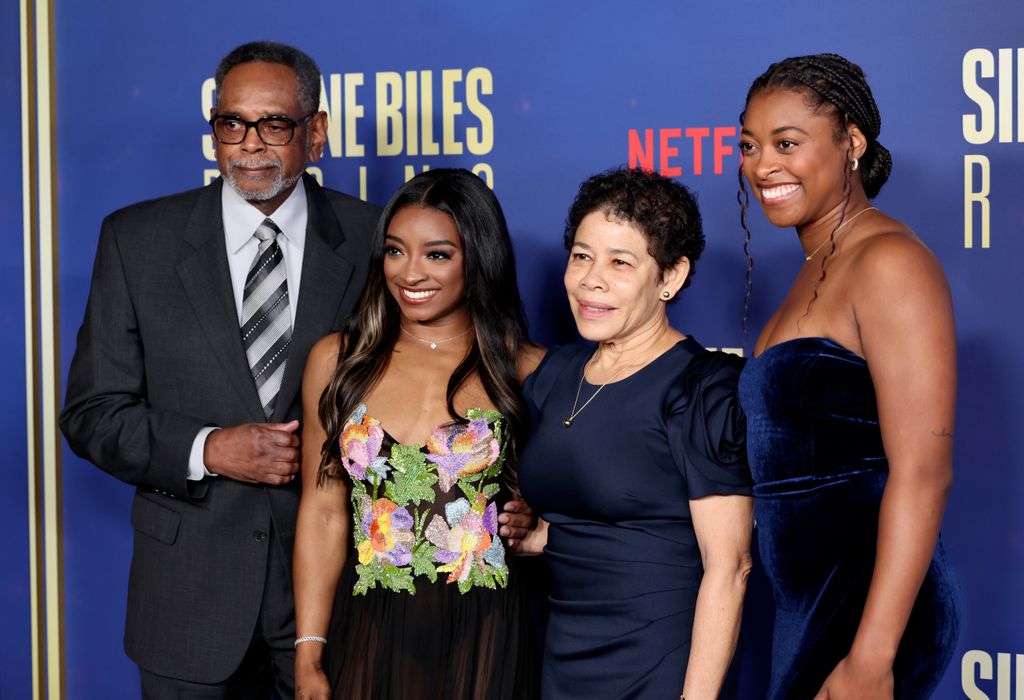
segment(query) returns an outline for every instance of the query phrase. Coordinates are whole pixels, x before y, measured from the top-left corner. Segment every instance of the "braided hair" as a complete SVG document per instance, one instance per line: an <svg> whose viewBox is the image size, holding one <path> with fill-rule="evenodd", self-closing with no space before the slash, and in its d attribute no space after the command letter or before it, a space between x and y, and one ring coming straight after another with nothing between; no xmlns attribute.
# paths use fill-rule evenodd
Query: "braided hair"
<svg viewBox="0 0 1024 700"><path fill-rule="evenodd" d="M739 116L742 124L751 99L765 90L784 89L800 91L815 110L831 110L835 120L834 140L838 145L847 140L847 127L856 124L866 139L866 149L859 160L857 172L866 195L871 200L878 194L890 175L893 166L891 154L878 140L881 128L880 114L862 68L838 54L826 53L787 58L772 65L752 83L746 98L744 112ZM751 233L746 218L750 197L740 169L738 199L741 209L741 225L745 233L744 252L748 261L744 302L743 333L746 342L750 298L752 291L753 259L749 251ZM831 246L821 263L821 274L815 285L813 296L804 315L808 314L818 295L818 289L825 279L827 264L836 250L835 234L846 220L846 206L850 198L853 155L850 143L842 209L839 220L830 235Z"/></svg>
<svg viewBox="0 0 1024 700"><path fill-rule="evenodd" d="M746 105L757 94L767 89L776 88L802 89L817 109L829 107L835 112L837 120L836 139L844 139L848 125L856 124L867 139L867 147L860 160L859 174L867 197L873 200L888 179L892 168L891 153L877 140L882 126L879 111L863 71L859 66L836 54L817 54L808 56L788 58L773 64L753 82L747 94Z"/></svg>

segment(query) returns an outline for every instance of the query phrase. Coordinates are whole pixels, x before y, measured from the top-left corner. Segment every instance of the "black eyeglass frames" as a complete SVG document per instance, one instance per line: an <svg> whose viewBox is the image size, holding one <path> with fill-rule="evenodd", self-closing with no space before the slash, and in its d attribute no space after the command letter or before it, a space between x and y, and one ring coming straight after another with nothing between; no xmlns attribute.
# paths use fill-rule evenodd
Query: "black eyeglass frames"
<svg viewBox="0 0 1024 700"><path fill-rule="evenodd" d="M218 114L212 117L209 122L216 140L220 143L227 145L233 145L241 143L246 137L250 128L255 128L258 135L264 144L271 146L280 146L287 145L293 139L296 128L307 123L317 112L315 111L296 121L285 115L269 115L254 121L247 121L236 115Z"/></svg>

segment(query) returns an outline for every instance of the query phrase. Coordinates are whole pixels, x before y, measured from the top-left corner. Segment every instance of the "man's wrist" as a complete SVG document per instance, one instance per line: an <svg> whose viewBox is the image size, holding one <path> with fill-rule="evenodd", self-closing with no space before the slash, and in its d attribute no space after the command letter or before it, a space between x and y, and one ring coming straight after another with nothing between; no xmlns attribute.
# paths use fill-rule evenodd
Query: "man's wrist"
<svg viewBox="0 0 1024 700"><path fill-rule="evenodd" d="M206 448L208 439L211 434L220 429L215 426L207 426L199 430L194 440L189 459L187 479L191 481L198 481L207 476L214 476L216 475L208 469L206 457L207 455Z"/></svg>

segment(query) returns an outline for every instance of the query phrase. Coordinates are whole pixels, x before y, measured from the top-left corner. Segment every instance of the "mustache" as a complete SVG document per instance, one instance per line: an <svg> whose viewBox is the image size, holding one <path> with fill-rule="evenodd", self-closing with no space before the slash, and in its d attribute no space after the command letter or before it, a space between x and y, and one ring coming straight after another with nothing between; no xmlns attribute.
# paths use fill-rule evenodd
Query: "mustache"
<svg viewBox="0 0 1024 700"><path fill-rule="evenodd" d="M229 170L236 170L240 168L252 169L269 168L281 169L281 162L275 159L255 156L251 157L235 160L229 162Z"/></svg>

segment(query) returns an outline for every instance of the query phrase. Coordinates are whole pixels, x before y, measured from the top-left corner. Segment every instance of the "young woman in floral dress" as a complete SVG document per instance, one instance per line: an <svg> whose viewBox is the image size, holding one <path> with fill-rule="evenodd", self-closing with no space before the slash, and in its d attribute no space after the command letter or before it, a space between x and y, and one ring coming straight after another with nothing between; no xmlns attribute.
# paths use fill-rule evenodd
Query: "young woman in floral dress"
<svg viewBox="0 0 1024 700"><path fill-rule="evenodd" d="M510 569L498 522L500 506L515 489L515 466L528 417L519 394L521 379L536 366L543 351L527 342L510 240L498 201L482 181L466 170L438 169L416 176L392 197L379 223L367 285L355 316L342 332L322 339L311 352L304 379L303 490L295 543L296 681L298 698L423 699L529 698L535 693L534 648L518 578Z"/></svg>

